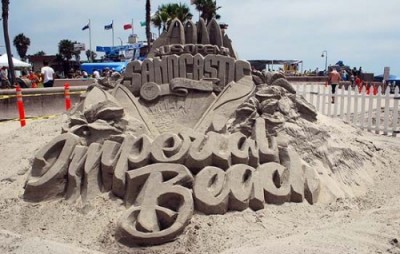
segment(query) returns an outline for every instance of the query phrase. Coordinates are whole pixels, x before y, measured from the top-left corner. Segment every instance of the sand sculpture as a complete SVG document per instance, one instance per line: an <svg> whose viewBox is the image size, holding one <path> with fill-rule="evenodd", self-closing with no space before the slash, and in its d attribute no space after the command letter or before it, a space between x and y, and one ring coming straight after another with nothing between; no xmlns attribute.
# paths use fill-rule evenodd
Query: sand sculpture
<svg viewBox="0 0 400 254"><path fill-rule="evenodd" d="M119 219L115 236L119 241L128 245L141 244L145 245L160 244L173 240L185 229L195 211L206 214L223 214L229 211L241 211L248 208L255 210L263 209L266 204L281 204L287 202L306 202L313 204L318 201L322 183L315 169L305 164L287 140L279 132L283 123L301 118L311 122L316 120L316 113L313 107L298 95L282 74L252 72L249 62L237 59L229 38L214 19L207 26L201 18L197 25L190 21L183 25L179 20L172 21L168 30L155 42L148 58L142 62L136 61L129 63L124 75L115 75L109 79L99 80L88 89L81 102L70 113L68 125L63 128L63 133L44 147L35 155L30 176L25 185L24 200L36 202L62 197L76 204L88 204L101 193L108 192L124 200L126 210Z"/></svg>

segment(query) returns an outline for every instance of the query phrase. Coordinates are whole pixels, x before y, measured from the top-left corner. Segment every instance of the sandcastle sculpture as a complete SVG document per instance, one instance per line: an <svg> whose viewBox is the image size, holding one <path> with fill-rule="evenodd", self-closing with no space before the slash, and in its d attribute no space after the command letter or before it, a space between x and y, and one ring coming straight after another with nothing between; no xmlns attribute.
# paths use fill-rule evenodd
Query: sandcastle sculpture
<svg viewBox="0 0 400 254"><path fill-rule="evenodd" d="M171 23L168 30L154 44L147 60L130 62L123 76L116 74L108 79L99 80L88 89L81 102L71 110L68 124L63 127L63 133L40 150L35 156L30 175L25 185L24 200L35 202L62 197L72 202L87 204L101 193L108 192L124 200L126 210L119 219L115 236L120 242L130 245L140 244L144 245L161 244L172 240L182 233L195 211L206 214L223 214L229 211L241 211L248 208L255 210L263 209L266 204L281 204L285 202L317 202L321 183L315 170L304 165L295 150L278 132L282 123L299 118L316 121L315 109L300 97L282 74L252 72L250 63L237 59L229 38L214 19L206 25L202 19L195 25L191 20L184 24L175 19Z"/></svg>

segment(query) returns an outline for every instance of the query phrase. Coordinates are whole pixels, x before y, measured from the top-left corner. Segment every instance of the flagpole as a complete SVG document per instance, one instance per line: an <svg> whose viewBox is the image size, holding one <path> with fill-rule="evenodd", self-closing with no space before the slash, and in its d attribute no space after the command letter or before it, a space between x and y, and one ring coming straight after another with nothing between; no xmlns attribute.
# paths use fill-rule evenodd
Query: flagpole
<svg viewBox="0 0 400 254"><path fill-rule="evenodd" d="M91 35L91 22L89 18L89 47L90 53L89 62L93 61L92 60L92 50Z"/></svg>
<svg viewBox="0 0 400 254"><path fill-rule="evenodd" d="M134 33L134 22L133 17L131 22L132 28L131 27L132 30L132 36Z"/></svg>
<svg viewBox="0 0 400 254"><path fill-rule="evenodd" d="M114 32L113 19L112 22L112 45L114 48Z"/></svg>

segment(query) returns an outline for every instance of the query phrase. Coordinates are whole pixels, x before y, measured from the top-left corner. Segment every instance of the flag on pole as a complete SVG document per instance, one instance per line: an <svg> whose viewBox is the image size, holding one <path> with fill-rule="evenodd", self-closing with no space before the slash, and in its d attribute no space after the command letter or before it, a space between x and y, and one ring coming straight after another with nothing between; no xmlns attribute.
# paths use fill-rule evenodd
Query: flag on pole
<svg viewBox="0 0 400 254"><path fill-rule="evenodd" d="M105 30L109 30L113 28L113 23L112 23L108 25L103 26L105 27L104 28Z"/></svg>
<svg viewBox="0 0 400 254"><path fill-rule="evenodd" d="M132 24L124 24L123 28L125 29L123 30L127 30L132 28L133 27Z"/></svg>
<svg viewBox="0 0 400 254"><path fill-rule="evenodd" d="M82 31L88 29L89 29L89 24L85 25L83 28L82 26Z"/></svg>
<svg viewBox="0 0 400 254"><path fill-rule="evenodd" d="M146 26L146 21L141 21L140 24L142 27L145 26Z"/></svg>

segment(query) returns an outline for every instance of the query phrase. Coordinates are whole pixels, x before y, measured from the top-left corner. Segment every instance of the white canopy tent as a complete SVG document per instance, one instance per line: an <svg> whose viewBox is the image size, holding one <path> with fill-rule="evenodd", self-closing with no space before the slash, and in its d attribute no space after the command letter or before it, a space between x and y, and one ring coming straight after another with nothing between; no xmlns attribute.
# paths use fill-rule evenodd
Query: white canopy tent
<svg viewBox="0 0 400 254"><path fill-rule="evenodd" d="M30 68L31 66L31 64L24 62L15 58L12 58L13 63L15 68ZM9 67L8 62L7 54L4 54L0 56L0 67L7 66L5 67Z"/></svg>

